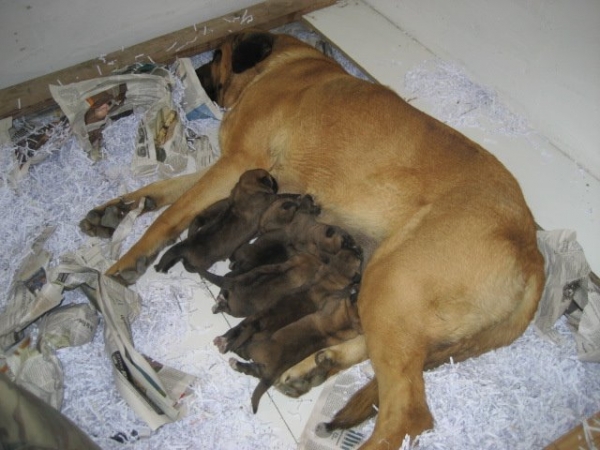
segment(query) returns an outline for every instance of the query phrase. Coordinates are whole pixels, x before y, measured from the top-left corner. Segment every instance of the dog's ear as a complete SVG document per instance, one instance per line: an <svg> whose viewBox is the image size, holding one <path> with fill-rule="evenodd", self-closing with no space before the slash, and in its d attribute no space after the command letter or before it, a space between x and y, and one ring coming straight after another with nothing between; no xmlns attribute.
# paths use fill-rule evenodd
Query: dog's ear
<svg viewBox="0 0 600 450"><path fill-rule="evenodd" d="M255 32L244 36L240 42L234 48L232 56L232 69L234 73L241 73L251 68L269 56L272 50L274 39L273 35L266 33Z"/></svg>

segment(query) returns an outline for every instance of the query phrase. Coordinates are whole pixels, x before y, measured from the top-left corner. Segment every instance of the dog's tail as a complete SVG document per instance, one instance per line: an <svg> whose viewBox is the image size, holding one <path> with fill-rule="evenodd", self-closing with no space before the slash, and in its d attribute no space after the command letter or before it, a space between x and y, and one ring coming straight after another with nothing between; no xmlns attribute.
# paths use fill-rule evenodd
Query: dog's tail
<svg viewBox="0 0 600 450"><path fill-rule="evenodd" d="M252 394L251 401L253 413L257 412L259 404L261 398L267 391L272 385L273 383L261 378L259 383Z"/></svg>
<svg viewBox="0 0 600 450"><path fill-rule="evenodd" d="M378 394L378 384L376 378L374 378L353 395L345 406L341 410L337 412L333 419L327 423L320 423L317 428L329 433L336 429L347 429L355 426L374 416L377 412L377 408L379 403Z"/></svg>

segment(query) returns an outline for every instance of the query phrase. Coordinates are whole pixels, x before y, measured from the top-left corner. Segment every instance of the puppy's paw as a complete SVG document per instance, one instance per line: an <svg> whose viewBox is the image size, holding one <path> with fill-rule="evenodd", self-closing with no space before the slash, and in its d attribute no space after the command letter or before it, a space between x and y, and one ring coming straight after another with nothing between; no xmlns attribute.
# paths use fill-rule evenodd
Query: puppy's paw
<svg viewBox="0 0 600 450"><path fill-rule="evenodd" d="M261 378L261 371L259 365L255 363L252 363L239 361L234 358L230 358L229 363L230 367L239 372L256 377Z"/></svg>
<svg viewBox="0 0 600 450"><path fill-rule="evenodd" d="M213 341L214 344L218 349L220 353L225 353L228 351L229 341L225 336L217 336Z"/></svg>
<svg viewBox="0 0 600 450"><path fill-rule="evenodd" d="M221 313L228 313L229 311L229 307L226 301L221 300L217 300L217 301L214 306L213 304L212 311L214 314Z"/></svg>

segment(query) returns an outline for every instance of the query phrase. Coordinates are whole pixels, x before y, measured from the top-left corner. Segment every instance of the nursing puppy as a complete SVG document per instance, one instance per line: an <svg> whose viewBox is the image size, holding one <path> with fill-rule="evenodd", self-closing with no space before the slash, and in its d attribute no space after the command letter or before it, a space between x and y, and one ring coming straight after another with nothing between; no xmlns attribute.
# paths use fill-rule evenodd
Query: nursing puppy
<svg viewBox="0 0 600 450"><path fill-rule="evenodd" d="M318 274L326 261L319 257L312 254L303 252L292 255L289 259L281 263L263 265L241 274L221 277L205 271L200 271L201 276L221 288L216 304L212 308L213 313L224 312L235 317L246 317L273 306L292 290L305 289L318 278ZM353 248L351 252L357 252Z"/></svg>
<svg viewBox="0 0 600 450"><path fill-rule="evenodd" d="M266 168L277 180L283 192L309 193L322 208L321 219L354 233L359 231L375 244L364 271L357 305L368 353L376 378L350 400L343 412L360 420L363 404L379 404L374 431L362 448L398 448L406 435L415 436L434 425L426 402L423 371L452 359L459 361L508 344L522 334L535 312L544 284L543 259L537 248L535 223L516 180L494 156L455 130L414 108L387 87L351 77L338 63L293 37L251 30L230 35L214 53L212 61L196 71L207 92L218 104L228 109L220 128L221 159L202 172L152 184L94 209L82 225L89 233L101 233L103 215L113 206L121 212L138 205L143 197L149 210L171 204L152 224L141 239L106 272L131 283L143 273L157 253L180 234L198 213L219 199L226 197L244 170Z"/></svg>
<svg viewBox="0 0 600 450"><path fill-rule="evenodd" d="M253 393L251 399L253 411L257 411L260 398L284 371L317 350L346 341L356 336L360 330L355 296L347 292L339 291L328 295L323 299L319 309L273 332L254 336L238 350L240 356L253 362L241 362L230 358L230 365L237 371L260 378L260 382Z"/></svg>
<svg viewBox="0 0 600 450"><path fill-rule="evenodd" d="M314 202L311 196L306 195L301 198L298 205L293 210L293 215L288 212L291 208L287 202L283 202L280 206L273 204L264 215L268 217L270 210L274 210L271 215L284 216L287 220L261 220L261 232L255 242L247 242L238 248L230 257L230 269L236 273L242 273L262 265L280 263L288 259L295 253L308 250L309 246L304 243L311 240L313 250L317 248L317 242L309 237L317 239L325 246L324 238L334 242L339 235L334 236L335 233L345 233L338 229L332 229L327 236L323 233L309 235L309 230L313 229L316 223L316 218L320 213L320 209Z"/></svg>
<svg viewBox="0 0 600 450"><path fill-rule="evenodd" d="M277 330L299 319L320 309L331 295L337 295L341 292L348 293L353 285L355 296L358 289L356 284L360 281L362 258L360 252L345 248L320 267L313 279L299 288L287 292L277 299L273 299L271 304L266 308L260 310L245 319L222 336L215 338L214 342L221 352L234 351L243 357L245 356L237 351L250 339L259 336L267 337Z"/></svg>
<svg viewBox="0 0 600 450"><path fill-rule="evenodd" d="M228 258L235 249L256 235L258 231L260 217L277 198L276 194L278 188L276 180L266 171L261 169L246 171L240 178L227 199L220 200L209 207L194 219L191 225L186 239L170 248L155 267L156 271L166 273L177 261L182 261L187 271L192 272L208 269L216 262Z"/></svg>

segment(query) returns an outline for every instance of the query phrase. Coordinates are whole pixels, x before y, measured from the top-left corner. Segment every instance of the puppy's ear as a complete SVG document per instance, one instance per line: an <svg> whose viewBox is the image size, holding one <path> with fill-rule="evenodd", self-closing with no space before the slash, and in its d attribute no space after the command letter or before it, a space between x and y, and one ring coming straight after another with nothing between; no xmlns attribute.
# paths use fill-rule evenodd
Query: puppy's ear
<svg viewBox="0 0 600 450"><path fill-rule="evenodd" d="M278 190L278 184L276 180L272 176L268 175L260 178L260 183L269 188L273 191L272 192L276 194Z"/></svg>
<svg viewBox="0 0 600 450"><path fill-rule="evenodd" d="M236 45L232 55L232 69L234 73L241 73L251 68L269 56L272 50L274 39L273 35L266 33L255 32L243 37L241 41Z"/></svg>

